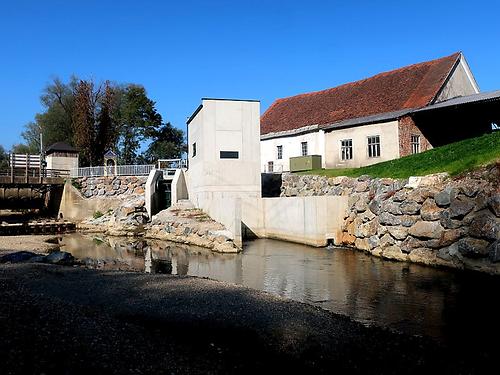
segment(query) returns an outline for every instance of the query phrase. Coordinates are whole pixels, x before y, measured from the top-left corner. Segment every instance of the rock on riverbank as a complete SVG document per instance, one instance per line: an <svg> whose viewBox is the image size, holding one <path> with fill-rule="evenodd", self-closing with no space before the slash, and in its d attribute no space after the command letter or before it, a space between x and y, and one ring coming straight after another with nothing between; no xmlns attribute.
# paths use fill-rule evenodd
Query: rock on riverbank
<svg viewBox="0 0 500 375"><path fill-rule="evenodd" d="M99 217L88 219L78 225L79 230L85 232L97 232L112 236L142 236L146 238L164 240L204 247L218 252L233 253L241 250L234 245L232 233L226 230L223 225L213 220L201 210L196 208L188 201L180 202L154 216L150 223L144 208L144 197L139 196L124 201L119 207Z"/></svg>

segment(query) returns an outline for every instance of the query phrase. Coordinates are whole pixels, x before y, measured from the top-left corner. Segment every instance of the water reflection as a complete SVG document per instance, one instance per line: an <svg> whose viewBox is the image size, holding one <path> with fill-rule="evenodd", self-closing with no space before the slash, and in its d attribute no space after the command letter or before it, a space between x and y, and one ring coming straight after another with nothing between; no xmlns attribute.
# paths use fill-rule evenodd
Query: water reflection
<svg viewBox="0 0 500 375"><path fill-rule="evenodd" d="M314 304L335 312L347 315L361 322L380 325L414 334L423 334L446 340L476 336L498 337L500 330L487 322L495 321L494 296L500 285L498 278L482 275L444 270L397 262L384 261L356 251L341 249L320 249L273 240L257 240L246 243L242 254L218 254L205 249L166 242L109 238L101 239L77 234L63 236L62 243L64 249L94 268L125 269L153 273L166 273L199 276L240 284L303 302Z"/></svg>

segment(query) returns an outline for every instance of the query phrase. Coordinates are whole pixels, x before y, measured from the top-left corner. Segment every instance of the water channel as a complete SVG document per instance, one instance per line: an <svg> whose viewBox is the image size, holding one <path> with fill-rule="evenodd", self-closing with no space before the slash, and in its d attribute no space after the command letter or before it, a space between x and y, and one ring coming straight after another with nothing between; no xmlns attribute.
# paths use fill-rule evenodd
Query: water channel
<svg viewBox="0 0 500 375"><path fill-rule="evenodd" d="M343 249L317 248L273 240L260 239L245 243L243 252L239 254L218 254L205 249L162 241L113 238L76 234L70 234L60 238L61 249L69 252L92 268L128 270L198 276L239 284L310 304L348 316L363 323L382 326L406 333L431 336L442 342L491 342L500 336L500 330L497 326L496 292L500 289L500 278L471 272L440 269L405 263L385 261L355 250Z"/></svg>

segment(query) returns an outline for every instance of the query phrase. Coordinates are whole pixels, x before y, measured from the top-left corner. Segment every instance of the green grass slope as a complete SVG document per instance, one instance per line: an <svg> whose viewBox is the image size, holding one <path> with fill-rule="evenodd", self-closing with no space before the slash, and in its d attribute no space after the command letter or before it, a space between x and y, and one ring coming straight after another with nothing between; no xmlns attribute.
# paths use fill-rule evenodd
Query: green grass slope
<svg viewBox="0 0 500 375"><path fill-rule="evenodd" d="M453 176L500 160L500 131L479 137L465 140L440 147L418 154L413 155L360 168L338 169L325 169L303 172L300 174L309 174L322 175L331 177L338 176L344 176L357 177L363 175L368 175L375 177L407 178L411 176L419 176L442 172L447 172Z"/></svg>

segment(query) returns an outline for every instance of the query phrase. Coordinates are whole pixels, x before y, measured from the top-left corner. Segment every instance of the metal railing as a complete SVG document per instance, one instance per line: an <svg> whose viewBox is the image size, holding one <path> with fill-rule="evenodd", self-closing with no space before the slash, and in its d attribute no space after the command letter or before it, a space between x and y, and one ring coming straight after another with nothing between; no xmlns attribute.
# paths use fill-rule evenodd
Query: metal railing
<svg viewBox="0 0 500 375"><path fill-rule="evenodd" d="M168 175L173 175L177 169L187 168L187 160L183 159L160 159L156 165L152 164L144 165L127 165L107 166L85 167L71 169L70 174L71 177L93 177L116 176L147 176L152 170L157 169L161 170Z"/></svg>
<svg viewBox="0 0 500 375"><path fill-rule="evenodd" d="M263 165L262 172L265 173L282 173L283 171L283 166L282 164L278 164L272 163L273 164L267 163Z"/></svg>
<svg viewBox="0 0 500 375"><path fill-rule="evenodd" d="M8 170L0 170L0 182L5 183L38 183L47 182L46 178L58 178L63 179L70 176L70 171L61 169L29 168L27 166L23 168L14 168L12 167Z"/></svg>
<svg viewBox="0 0 500 375"><path fill-rule="evenodd" d="M166 175L170 176L174 175L176 170L178 169L182 169L187 168L187 160L185 159L159 159L157 163L157 169L162 170Z"/></svg>
<svg viewBox="0 0 500 375"><path fill-rule="evenodd" d="M91 177L114 176L145 176L150 174L151 170L155 169L155 165L119 165L117 166L101 166L93 167L73 168L70 173L72 177Z"/></svg>

